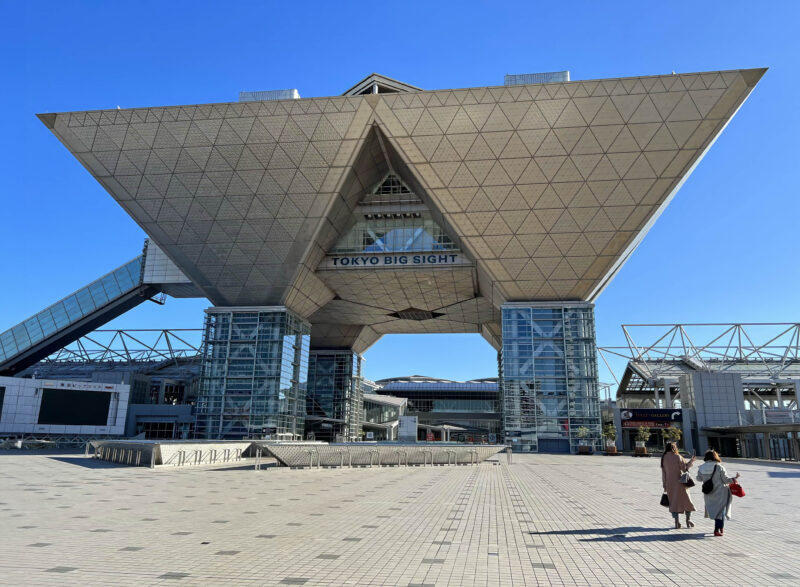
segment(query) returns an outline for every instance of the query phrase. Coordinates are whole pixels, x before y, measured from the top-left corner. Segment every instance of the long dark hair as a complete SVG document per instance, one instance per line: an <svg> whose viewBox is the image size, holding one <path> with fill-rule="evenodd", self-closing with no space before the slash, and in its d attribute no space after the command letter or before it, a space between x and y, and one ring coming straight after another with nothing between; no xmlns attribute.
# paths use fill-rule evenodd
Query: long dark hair
<svg viewBox="0 0 800 587"><path fill-rule="evenodd" d="M674 454L678 454L677 444L673 442L665 442L665 449L663 455L662 453L661 462L661 468L663 468L663 463L664 457L668 454L672 453Z"/></svg>

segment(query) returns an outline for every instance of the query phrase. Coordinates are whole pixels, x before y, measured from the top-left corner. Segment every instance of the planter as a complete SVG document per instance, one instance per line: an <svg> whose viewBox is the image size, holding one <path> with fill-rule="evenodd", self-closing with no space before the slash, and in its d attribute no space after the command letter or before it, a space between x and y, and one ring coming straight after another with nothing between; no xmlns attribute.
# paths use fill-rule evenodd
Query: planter
<svg viewBox="0 0 800 587"><path fill-rule="evenodd" d="M607 454L618 454L618 451L615 443L613 442L607 442L606 445L605 449Z"/></svg>
<svg viewBox="0 0 800 587"><path fill-rule="evenodd" d="M592 454L592 447L587 444L580 444L578 447L578 454Z"/></svg>

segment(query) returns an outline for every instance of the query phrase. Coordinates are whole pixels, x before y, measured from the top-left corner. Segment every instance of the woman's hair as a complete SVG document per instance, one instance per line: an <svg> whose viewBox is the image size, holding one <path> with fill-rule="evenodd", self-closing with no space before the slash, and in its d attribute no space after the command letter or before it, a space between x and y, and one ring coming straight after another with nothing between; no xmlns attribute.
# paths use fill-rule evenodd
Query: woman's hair
<svg viewBox="0 0 800 587"><path fill-rule="evenodd" d="M718 454L714 449L710 449L708 450L707 450L704 456L704 461L712 461L721 462L721 459Z"/></svg>
<svg viewBox="0 0 800 587"><path fill-rule="evenodd" d="M666 455L671 453L678 454L677 444L673 442L665 442L665 449L663 455L662 453L661 462L661 466L663 469L663 460Z"/></svg>

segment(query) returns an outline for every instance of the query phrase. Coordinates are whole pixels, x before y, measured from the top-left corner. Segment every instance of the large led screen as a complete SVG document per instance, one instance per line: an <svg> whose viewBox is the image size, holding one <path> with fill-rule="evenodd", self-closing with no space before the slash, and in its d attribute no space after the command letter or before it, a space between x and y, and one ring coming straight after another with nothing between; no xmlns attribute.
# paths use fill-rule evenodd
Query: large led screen
<svg viewBox="0 0 800 587"><path fill-rule="evenodd" d="M84 425L107 426L111 394L106 392L102 392L79 390L65 390L44 388L41 406L38 419L38 424L55 425Z"/></svg>

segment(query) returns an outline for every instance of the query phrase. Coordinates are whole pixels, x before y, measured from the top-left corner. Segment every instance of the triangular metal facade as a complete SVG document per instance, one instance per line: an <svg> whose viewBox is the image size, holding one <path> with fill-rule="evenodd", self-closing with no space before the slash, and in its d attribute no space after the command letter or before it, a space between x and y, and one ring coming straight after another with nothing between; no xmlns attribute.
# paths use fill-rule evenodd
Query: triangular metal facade
<svg viewBox="0 0 800 587"><path fill-rule="evenodd" d="M496 345L500 337L497 310L507 300L594 300L626 259L766 71L755 69L547 84L275 101L46 114L42 120L195 284L217 305L283 304L313 322L315 341L362 350L385 332L417 332L422 327L444 331L480 331ZM352 223L353 211L364 194L391 172L399 174L474 263L474 267L365 276L360 287L385 292L381 306L368 311L363 300L316 272L321 260ZM385 315L410 307L448 315L411 324Z"/></svg>

